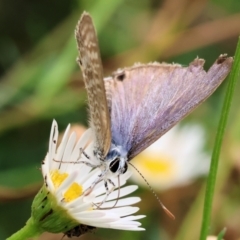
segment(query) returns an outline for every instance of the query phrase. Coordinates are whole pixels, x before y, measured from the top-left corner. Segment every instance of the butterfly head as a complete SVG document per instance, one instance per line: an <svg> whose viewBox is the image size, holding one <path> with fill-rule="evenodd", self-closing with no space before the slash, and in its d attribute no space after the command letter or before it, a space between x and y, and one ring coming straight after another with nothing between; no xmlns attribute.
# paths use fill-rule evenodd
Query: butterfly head
<svg viewBox="0 0 240 240"><path fill-rule="evenodd" d="M127 157L127 153L121 146L117 146L114 144L112 144L108 154L107 153L106 159L106 163L108 163L109 169L111 173L117 176L120 174L124 174L127 171L128 167Z"/></svg>

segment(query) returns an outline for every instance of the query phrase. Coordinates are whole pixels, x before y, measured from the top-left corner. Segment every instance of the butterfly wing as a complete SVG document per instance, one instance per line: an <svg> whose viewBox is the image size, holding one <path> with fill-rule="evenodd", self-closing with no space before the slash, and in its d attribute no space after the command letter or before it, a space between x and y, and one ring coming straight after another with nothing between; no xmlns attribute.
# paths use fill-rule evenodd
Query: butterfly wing
<svg viewBox="0 0 240 240"><path fill-rule="evenodd" d="M207 72L203 70L204 60L197 58L186 67L176 64L162 64L154 63L146 65L139 64L132 67L117 71L112 77L105 80L105 86L108 98L108 102L111 114L112 130L112 141L119 145L123 146L129 153L128 158L130 160L154 142L178 122L187 115L208 97L209 97L225 78L230 71L233 59L225 57L227 55L221 55Z"/></svg>
<svg viewBox="0 0 240 240"><path fill-rule="evenodd" d="M95 134L96 147L97 147L105 157L111 145L111 132L109 110L107 104L103 79L103 71L98 42L92 19L89 14L84 12L81 17L77 25L75 32L79 54L78 62L82 71L85 85L87 92L89 105L90 117L90 124Z"/></svg>

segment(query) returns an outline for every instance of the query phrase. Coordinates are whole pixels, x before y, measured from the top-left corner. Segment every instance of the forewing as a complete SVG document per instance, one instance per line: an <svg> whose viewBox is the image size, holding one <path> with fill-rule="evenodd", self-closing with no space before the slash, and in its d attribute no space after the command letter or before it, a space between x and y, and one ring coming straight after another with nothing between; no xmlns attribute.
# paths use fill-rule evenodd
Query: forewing
<svg viewBox="0 0 240 240"><path fill-rule="evenodd" d="M197 58L187 67L175 64L162 64L154 63L146 65L139 64L127 69L120 70L114 74L112 78L106 78L105 83L107 94L112 97L108 103L111 111L112 141L119 145L123 146L129 154L128 158L130 160L154 142L167 131L199 105L203 101L212 94L225 78L230 71L233 59L225 57L227 55L221 55L207 72L203 70L204 60Z"/></svg>
<svg viewBox="0 0 240 240"><path fill-rule="evenodd" d="M81 17L77 25L75 32L79 54L78 62L82 71L84 81L87 92L89 105L90 119L90 123L96 138L96 147L101 151L104 156L106 155L110 147L111 141L111 132L109 110L107 104L106 96L103 79L103 71L98 42L91 16L87 13L84 12Z"/></svg>

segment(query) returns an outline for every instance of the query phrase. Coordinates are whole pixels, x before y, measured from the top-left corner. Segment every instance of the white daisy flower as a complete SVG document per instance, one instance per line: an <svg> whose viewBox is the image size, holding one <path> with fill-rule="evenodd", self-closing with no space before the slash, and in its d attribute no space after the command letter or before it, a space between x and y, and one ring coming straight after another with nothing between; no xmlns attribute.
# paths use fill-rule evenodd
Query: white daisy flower
<svg viewBox="0 0 240 240"><path fill-rule="evenodd" d="M178 124L157 141L135 158L132 163L142 174L153 188L157 190L164 190L173 187L187 184L200 175L207 174L209 168L210 160L209 156L203 152L204 144L204 129L198 125L186 125L181 128ZM132 176L132 179L136 182L144 186L147 186L142 177L135 171Z"/></svg>
<svg viewBox="0 0 240 240"><path fill-rule="evenodd" d="M217 237L215 236L209 236L208 235L207 240L217 240Z"/></svg>
<svg viewBox="0 0 240 240"><path fill-rule="evenodd" d="M91 129L87 130L77 142L75 131L70 134L70 124L67 128L59 146L57 148L58 136L58 129L57 122L54 120L52 125L50 137L48 154L42 164L42 172L44 179L45 185L34 200L32 207L32 216L35 222L38 221L43 229L50 232L64 232L69 236L76 236L76 231L81 231L81 229L86 232L93 227L107 228L138 231L146 229L140 227L141 224L136 220L143 218L143 215L133 216L140 208L129 206L142 200L138 197L129 197L123 198L137 189L136 185L122 187L131 174L128 172L120 176L120 180L118 183L118 178L112 180L117 187L120 181L119 189L114 190L107 198L108 199L104 202L106 190L104 186L103 181L97 184L89 194L84 194L85 190L88 189L101 172L99 168L94 169L79 161L91 161L92 164L96 163L93 153L93 144L91 141ZM80 154L80 148L84 149L84 154ZM78 228L79 225L86 228ZM85 155L90 156L89 160Z"/></svg>

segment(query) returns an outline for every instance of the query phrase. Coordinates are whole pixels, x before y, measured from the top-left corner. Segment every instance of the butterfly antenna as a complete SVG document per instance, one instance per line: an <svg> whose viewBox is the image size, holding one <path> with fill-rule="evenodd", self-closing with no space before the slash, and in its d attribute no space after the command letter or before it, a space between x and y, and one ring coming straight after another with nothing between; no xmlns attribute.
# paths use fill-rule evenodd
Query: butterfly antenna
<svg viewBox="0 0 240 240"><path fill-rule="evenodd" d="M150 190L151 190L153 194L156 198L159 203L164 211L168 216L174 220L175 218L175 216L169 211L171 210L168 210L159 198L153 189L147 181L145 177L143 175L134 165L129 162L127 163L130 164L139 174L143 179L148 186Z"/></svg>

